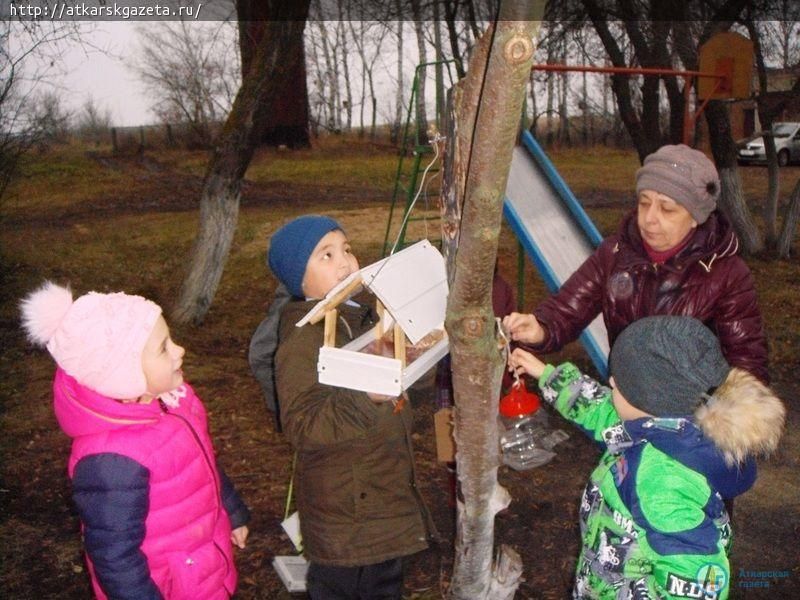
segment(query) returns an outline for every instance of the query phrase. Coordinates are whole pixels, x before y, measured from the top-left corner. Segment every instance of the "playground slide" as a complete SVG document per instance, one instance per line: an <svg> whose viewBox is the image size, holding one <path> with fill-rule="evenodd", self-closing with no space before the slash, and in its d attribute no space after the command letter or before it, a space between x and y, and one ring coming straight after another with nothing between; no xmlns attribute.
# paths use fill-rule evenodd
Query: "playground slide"
<svg viewBox="0 0 800 600"><path fill-rule="evenodd" d="M515 147L504 202L504 215L551 292L556 291L593 251L602 239L598 231L540 146L528 132L524 132L521 145ZM580 338L594 364L603 377L607 377L608 371L607 363L609 350L607 333L601 314L585 329Z"/></svg>

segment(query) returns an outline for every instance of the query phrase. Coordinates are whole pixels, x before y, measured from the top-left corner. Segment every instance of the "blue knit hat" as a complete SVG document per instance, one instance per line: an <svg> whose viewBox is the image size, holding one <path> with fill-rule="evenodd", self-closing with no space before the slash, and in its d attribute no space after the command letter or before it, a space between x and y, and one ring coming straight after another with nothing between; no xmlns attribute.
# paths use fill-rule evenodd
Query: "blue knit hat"
<svg viewBox="0 0 800 600"><path fill-rule="evenodd" d="M302 284L307 264L312 252L321 239L329 232L343 229L336 221L328 217L316 215L305 215L291 221L276 231L272 236L268 256L268 262L271 270L294 297L303 297Z"/></svg>

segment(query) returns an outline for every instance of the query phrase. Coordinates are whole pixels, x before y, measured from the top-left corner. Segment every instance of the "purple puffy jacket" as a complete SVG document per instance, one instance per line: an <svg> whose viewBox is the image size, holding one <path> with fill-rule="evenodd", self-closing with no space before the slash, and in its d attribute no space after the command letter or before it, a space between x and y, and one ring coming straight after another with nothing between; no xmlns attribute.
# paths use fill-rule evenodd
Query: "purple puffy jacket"
<svg viewBox="0 0 800 600"><path fill-rule="evenodd" d="M93 587L97 597L224 600L234 593L237 579L231 544L231 521L247 520L247 511L216 464L204 406L187 383L175 390L181 395L177 408L169 408L156 400L148 404L118 402L87 389L59 368L53 384L55 413L62 430L74 440L68 466L75 500L81 519Z"/></svg>
<svg viewBox="0 0 800 600"><path fill-rule="evenodd" d="M689 315L700 320L716 333L726 358L731 365L744 369L765 382L769 382L767 350L763 319L757 301L753 278L745 262L737 255L738 241L732 228L720 211L714 211L703 225L698 226L686 247L662 265L652 264L643 246L634 212L624 219L618 232L603 241L597 249L563 285L558 292L541 303L532 311L546 332L545 342L528 347L535 352L554 352L577 338L585 327L601 312L608 332L610 345L628 324L643 317L657 315Z"/></svg>

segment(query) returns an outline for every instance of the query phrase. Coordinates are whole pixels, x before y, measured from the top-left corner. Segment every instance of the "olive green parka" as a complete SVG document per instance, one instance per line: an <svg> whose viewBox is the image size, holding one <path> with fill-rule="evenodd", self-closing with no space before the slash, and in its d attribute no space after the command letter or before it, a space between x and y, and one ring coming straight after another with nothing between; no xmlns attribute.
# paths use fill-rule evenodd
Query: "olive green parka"
<svg viewBox="0 0 800 600"><path fill-rule="evenodd" d="M296 495L305 554L309 562L333 566L362 566L412 554L427 547L429 537L434 534L432 521L416 487L411 437L412 411L409 401L396 411L393 402L374 402L366 393L320 384L317 375L318 350L323 343L323 323L294 326L314 305L313 301L291 300L282 311L276 360L276 384L284 432L297 454L295 478ZM370 308L348 304L339 305L338 338L342 340L354 339L376 323Z"/></svg>

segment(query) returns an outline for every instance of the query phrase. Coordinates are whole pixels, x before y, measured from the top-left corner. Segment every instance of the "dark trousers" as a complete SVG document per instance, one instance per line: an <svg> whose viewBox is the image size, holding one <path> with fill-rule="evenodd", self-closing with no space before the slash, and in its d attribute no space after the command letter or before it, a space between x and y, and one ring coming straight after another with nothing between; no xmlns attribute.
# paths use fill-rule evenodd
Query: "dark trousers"
<svg viewBox="0 0 800 600"><path fill-rule="evenodd" d="M371 565L352 567L344 567L328 566L310 563L306 580L307 594L313 600L401 600L403 581L402 558L397 558Z"/></svg>

